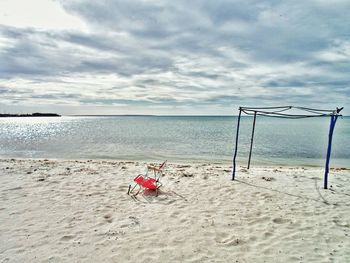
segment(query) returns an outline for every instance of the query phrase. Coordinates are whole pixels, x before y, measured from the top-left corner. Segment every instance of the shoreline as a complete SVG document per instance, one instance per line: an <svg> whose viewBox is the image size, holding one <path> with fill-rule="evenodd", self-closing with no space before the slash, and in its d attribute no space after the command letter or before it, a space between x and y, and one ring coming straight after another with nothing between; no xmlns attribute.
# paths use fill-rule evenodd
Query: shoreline
<svg viewBox="0 0 350 263"><path fill-rule="evenodd" d="M21 161L43 161L45 160L62 162L60 161L68 161L97 162L111 162L109 163L118 162L122 162L145 163L153 163L165 161L167 159L132 159L94 158L44 158L40 157L36 158L28 157L29 158L17 157L0 157L0 161L6 161L10 160ZM306 164L283 164L279 163L265 164L260 163L256 164L251 164L251 168L277 168L275 167L284 168L307 168L324 169L325 167L324 165ZM232 169L232 161L228 161L224 160L220 161L216 160L212 161L208 160L185 159L187 160L172 160L174 161L167 160L169 163L177 165L186 164L208 164L230 166ZM350 170L350 166L336 164L330 164L330 170L335 169L339 169ZM247 169L245 162L239 162L238 160L237 165L241 168Z"/></svg>
<svg viewBox="0 0 350 263"><path fill-rule="evenodd" d="M230 165L207 163L169 163L161 180L163 185L158 196L151 192L144 192L133 198L127 195L128 186L136 175L145 172L146 161L76 160L56 160L0 159L0 237L4 242L0 242L0 261L17 262L102 262L233 262L275 262L277 257L282 262L346 262L350 260L350 170L330 170L329 189L323 190L323 168L293 167L252 167L249 171L239 165L237 179L232 182Z"/></svg>

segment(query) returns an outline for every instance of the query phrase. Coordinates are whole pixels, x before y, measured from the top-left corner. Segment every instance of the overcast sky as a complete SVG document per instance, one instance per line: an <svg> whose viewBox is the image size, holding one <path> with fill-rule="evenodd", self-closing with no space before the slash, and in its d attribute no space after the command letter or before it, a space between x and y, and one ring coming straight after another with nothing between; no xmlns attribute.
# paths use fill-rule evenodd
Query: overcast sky
<svg viewBox="0 0 350 263"><path fill-rule="evenodd" d="M0 112L20 112L47 111L65 114L191 114L228 115L237 114L238 106L264 106L295 105L331 109L337 106L345 106L344 114L350 114L350 0L264 1L178 0L174 1L108 0L94 1L72 0L0 0Z"/></svg>

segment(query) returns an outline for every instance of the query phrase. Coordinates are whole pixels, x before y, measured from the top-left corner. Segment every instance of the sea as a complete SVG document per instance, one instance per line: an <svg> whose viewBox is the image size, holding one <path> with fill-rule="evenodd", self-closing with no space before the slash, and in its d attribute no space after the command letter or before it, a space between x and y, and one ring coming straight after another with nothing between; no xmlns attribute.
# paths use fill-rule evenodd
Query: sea
<svg viewBox="0 0 350 263"><path fill-rule="evenodd" d="M28 117L0 118L0 158L95 159L122 160L137 160L159 162L166 160L170 162L204 162L231 163L233 155L237 121L237 116L64 116L60 117ZM288 119L281 119L258 116L256 122L251 165L324 166L326 157L330 118ZM331 165L339 167L350 167L350 117L339 117L334 131L332 149ZM241 164L247 164L252 132L253 117L245 116L241 118L237 161Z"/></svg>

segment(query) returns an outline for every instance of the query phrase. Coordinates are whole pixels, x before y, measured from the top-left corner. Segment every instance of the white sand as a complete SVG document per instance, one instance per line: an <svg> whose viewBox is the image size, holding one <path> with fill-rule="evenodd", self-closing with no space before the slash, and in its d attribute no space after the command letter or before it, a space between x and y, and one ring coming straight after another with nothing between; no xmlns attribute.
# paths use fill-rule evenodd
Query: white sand
<svg viewBox="0 0 350 263"><path fill-rule="evenodd" d="M350 171L337 169L330 172L330 190L323 190L323 168L252 168L249 172L241 168L237 176L237 181L231 182L229 165L203 164L182 165L170 163L163 178L163 192L157 197L151 193L139 195L137 201L126 194L129 184L137 174L144 171L145 162L80 161L0 160L0 262L350 262Z"/></svg>

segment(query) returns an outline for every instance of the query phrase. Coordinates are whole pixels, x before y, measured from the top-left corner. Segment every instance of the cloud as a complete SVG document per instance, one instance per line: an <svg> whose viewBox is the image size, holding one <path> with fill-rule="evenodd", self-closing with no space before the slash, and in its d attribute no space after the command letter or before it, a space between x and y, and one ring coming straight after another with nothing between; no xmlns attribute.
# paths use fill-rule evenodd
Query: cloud
<svg viewBox="0 0 350 263"><path fill-rule="evenodd" d="M1 0L0 5L0 24L9 26L37 28L47 30L86 30L85 24L77 18L65 12L62 7L57 1L37 0L26 1L16 0Z"/></svg>
<svg viewBox="0 0 350 263"><path fill-rule="evenodd" d="M163 114L177 110L181 113L228 114L239 105L273 105L286 104L307 105L321 108L348 105L350 92L348 73L350 69L349 34L350 28L345 26L350 22L346 11L350 6L347 1L338 1L331 4L325 1L291 2L269 1L147 1L125 1L109 0L97 2L59 0L55 2L64 10L67 17L73 17L85 25L87 29L65 28L58 29L18 26L0 22L0 86L15 92L6 94L6 103L10 104L11 100L23 105L40 104L84 105L103 114L103 106L132 113L146 112Z"/></svg>

